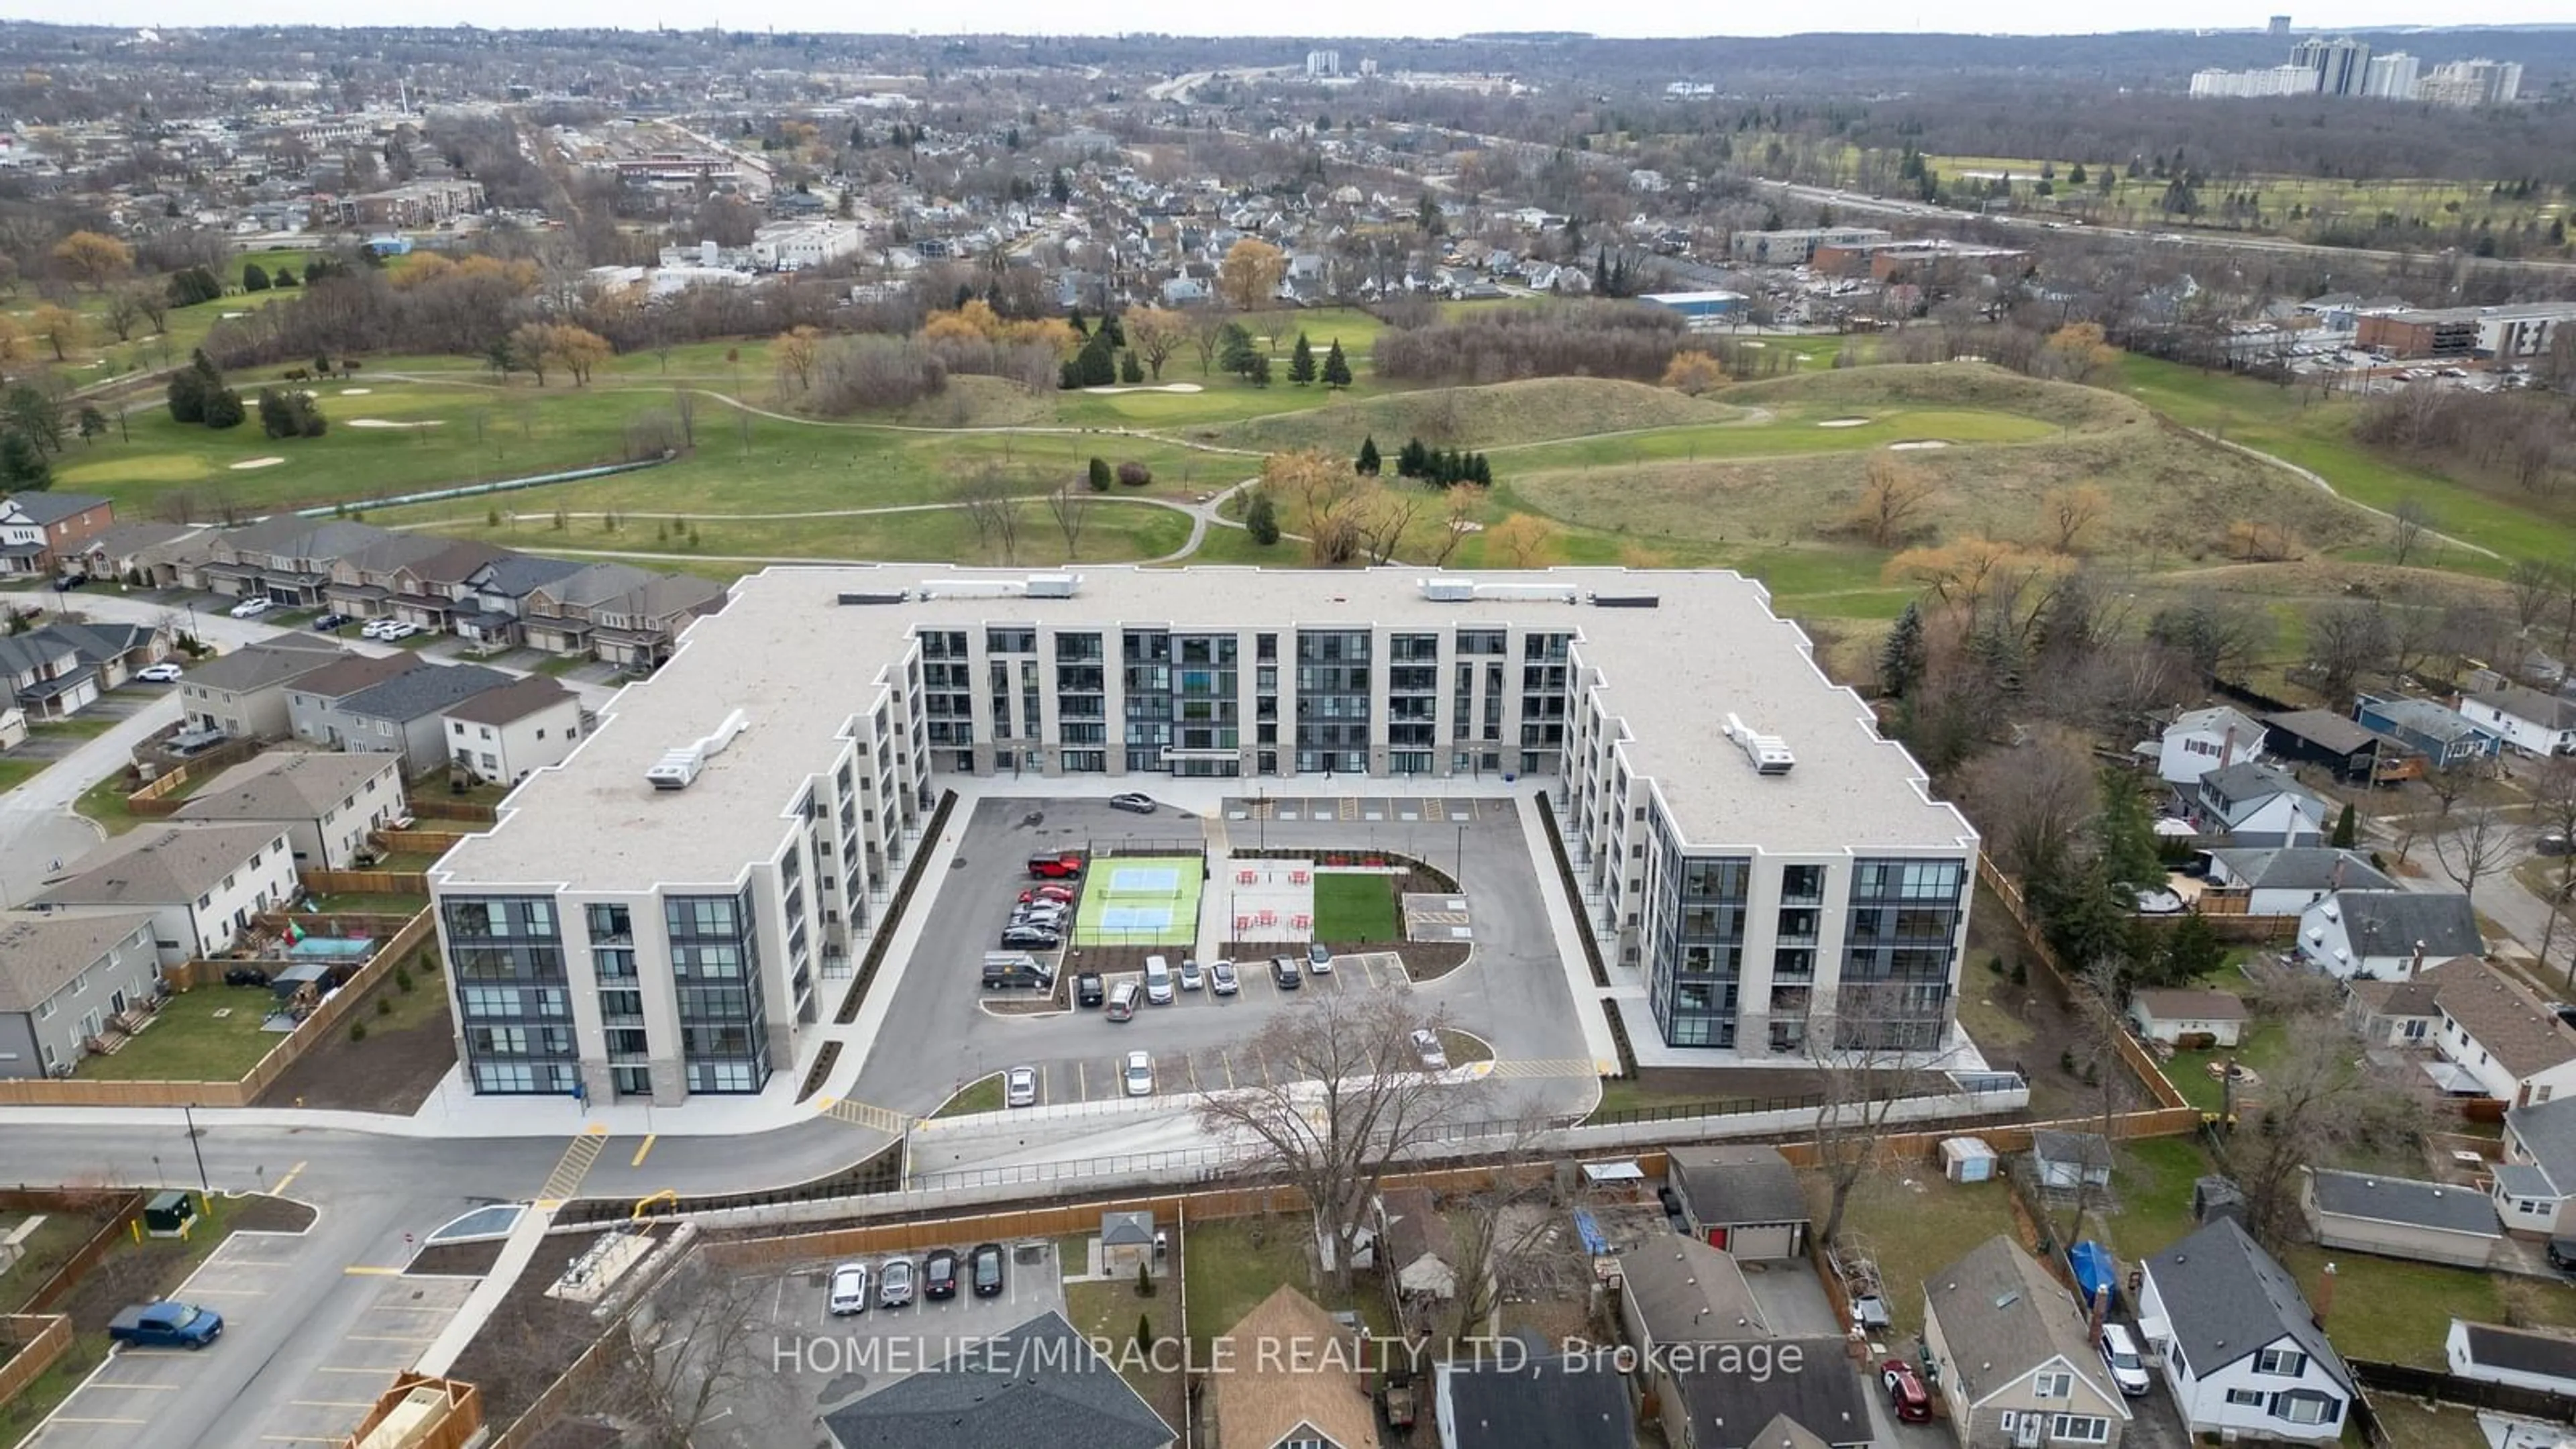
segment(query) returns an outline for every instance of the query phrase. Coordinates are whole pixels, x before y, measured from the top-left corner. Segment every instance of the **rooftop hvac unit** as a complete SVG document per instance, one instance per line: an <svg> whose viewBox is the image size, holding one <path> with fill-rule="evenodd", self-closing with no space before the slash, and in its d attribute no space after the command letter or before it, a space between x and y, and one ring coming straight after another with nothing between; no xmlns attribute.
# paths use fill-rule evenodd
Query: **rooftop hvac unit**
<svg viewBox="0 0 2576 1449"><path fill-rule="evenodd" d="M1069 573L1030 574L1026 582L1027 596L1034 598L1070 598L1077 594L1081 580L1080 575Z"/></svg>
<svg viewBox="0 0 2576 1449"><path fill-rule="evenodd" d="M669 750L645 773L649 782L656 790L675 791L684 789L698 777L709 758L725 749L749 724L744 710L736 709L729 714L715 731L688 744Z"/></svg>
<svg viewBox="0 0 2576 1449"><path fill-rule="evenodd" d="M1726 733L1744 752L1760 775L1787 775L1794 766L1795 757L1781 737L1757 733L1732 712L1726 716Z"/></svg>
<svg viewBox="0 0 2576 1449"><path fill-rule="evenodd" d="M1558 602L1570 604L1579 602L1580 592L1576 585L1569 583L1505 583L1479 582L1474 585L1473 596L1476 600L1512 602Z"/></svg>
<svg viewBox="0 0 2576 1449"><path fill-rule="evenodd" d="M1420 587L1426 600L1437 602L1465 602L1474 599L1476 590L1472 579L1450 576L1421 579Z"/></svg>

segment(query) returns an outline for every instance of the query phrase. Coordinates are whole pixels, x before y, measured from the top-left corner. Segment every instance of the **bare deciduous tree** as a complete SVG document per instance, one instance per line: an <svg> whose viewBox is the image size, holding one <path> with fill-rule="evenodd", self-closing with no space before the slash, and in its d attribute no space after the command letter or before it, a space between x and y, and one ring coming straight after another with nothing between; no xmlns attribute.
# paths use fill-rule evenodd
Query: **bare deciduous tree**
<svg viewBox="0 0 2576 1449"><path fill-rule="evenodd" d="M1006 564L1015 560L1020 500L1012 494L1009 481L997 468L985 467L959 485L956 498L977 532L980 550L988 553L998 551Z"/></svg>
<svg viewBox="0 0 2576 1449"><path fill-rule="evenodd" d="M2358 1039L2335 1016L2318 1014L2285 1023L2287 1047L2246 1101L2236 1104L2237 1124L2225 1133L2222 1164L2245 1192L2247 1229L2275 1248L2291 1240L2300 1229L2299 1168L2327 1164L2344 1149L2401 1146L2420 1132L2422 1108L2414 1096L2368 1060Z"/></svg>
<svg viewBox="0 0 2576 1449"><path fill-rule="evenodd" d="M1356 525L1373 564L1385 564L1393 558L1428 497L1424 490L1407 482L1377 487L1358 512Z"/></svg>
<svg viewBox="0 0 2576 1449"><path fill-rule="evenodd" d="M1851 525L1876 548L1893 548L1911 532L1915 521L1929 505L1935 491L1933 484L1920 473L1892 457L1874 453L1867 465L1867 479L1851 514Z"/></svg>
<svg viewBox="0 0 2576 1449"><path fill-rule="evenodd" d="M1070 478L1047 496L1046 504L1065 541L1065 559L1071 563L1078 558L1079 539L1087 519L1089 506L1087 487Z"/></svg>
<svg viewBox="0 0 2576 1449"><path fill-rule="evenodd" d="M2392 561L2400 568L2407 565L2430 525L2430 509L2419 497L2409 496L2398 500L2390 512Z"/></svg>
<svg viewBox="0 0 2576 1449"><path fill-rule="evenodd" d="M1407 999L1381 990L1326 992L1308 1007L1275 1015L1250 1043L1251 1056L1263 1066L1263 1083L1209 1094L1197 1111L1202 1126L1242 1154L1248 1166L1271 1171L1305 1195L1316 1238L1330 1250L1337 1284L1347 1290L1357 1238L1370 1202L1385 1174L1432 1143L1452 1124L1472 1119L1484 1098L1482 1083L1459 1083L1421 1069L1411 1033L1419 1029L1437 1030L1440 1020L1412 1010Z"/></svg>
<svg viewBox="0 0 2576 1449"><path fill-rule="evenodd" d="M2509 817L2502 805L2483 799L2464 806L2451 815L2449 828L2432 836L2434 854L2443 871L2462 891L2473 895L2478 882L2506 864L2519 850L2526 832Z"/></svg>
<svg viewBox="0 0 2576 1449"><path fill-rule="evenodd" d="M790 1379L773 1371L772 1355L777 1336L769 1312L775 1284L771 1276L714 1265L700 1249L683 1260L630 1317L612 1328L604 1343L609 1358L606 1371L589 1379L572 1407L618 1424L629 1443L660 1449L687 1449L712 1425L765 1398L780 1412L792 1410Z"/></svg>
<svg viewBox="0 0 2576 1449"><path fill-rule="evenodd" d="M1838 1239L1851 1193L1872 1162L1904 1090L1904 1076L1922 1050L1907 1044L1913 1028L1937 1022L1937 1013L1922 1013L1900 984L1846 985L1836 996L1829 1020L1811 1018L1808 1029L1820 1098L1811 1126L1811 1141L1829 1190L1829 1209L1820 1235L1829 1246Z"/></svg>

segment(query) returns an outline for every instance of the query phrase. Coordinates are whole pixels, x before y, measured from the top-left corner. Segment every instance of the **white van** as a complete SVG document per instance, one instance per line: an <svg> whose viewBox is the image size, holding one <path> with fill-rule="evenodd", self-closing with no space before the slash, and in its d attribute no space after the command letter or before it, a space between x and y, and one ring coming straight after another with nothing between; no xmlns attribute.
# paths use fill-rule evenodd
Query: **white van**
<svg viewBox="0 0 2576 1449"><path fill-rule="evenodd" d="M1169 1005L1174 1001L1174 976L1166 958L1160 955L1151 955L1146 958L1143 977L1145 999L1150 1005Z"/></svg>

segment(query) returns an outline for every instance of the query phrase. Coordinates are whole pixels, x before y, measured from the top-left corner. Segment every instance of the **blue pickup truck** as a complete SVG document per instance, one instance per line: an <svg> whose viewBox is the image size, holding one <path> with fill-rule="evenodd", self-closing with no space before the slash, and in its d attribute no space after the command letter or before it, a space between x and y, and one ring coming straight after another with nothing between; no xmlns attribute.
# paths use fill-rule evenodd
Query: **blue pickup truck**
<svg viewBox="0 0 2576 1449"><path fill-rule="evenodd" d="M199 1349L213 1343L223 1330L223 1320L216 1311L172 1300L123 1308L111 1321L108 1331L112 1341L130 1346Z"/></svg>

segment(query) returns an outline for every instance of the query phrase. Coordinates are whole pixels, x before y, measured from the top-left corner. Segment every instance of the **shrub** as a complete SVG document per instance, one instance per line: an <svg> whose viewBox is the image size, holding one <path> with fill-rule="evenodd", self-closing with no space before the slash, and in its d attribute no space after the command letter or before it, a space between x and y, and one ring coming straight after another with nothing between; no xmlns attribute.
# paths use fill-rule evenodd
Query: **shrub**
<svg viewBox="0 0 2576 1449"><path fill-rule="evenodd" d="M1087 479L1089 488L1095 492L1107 492L1111 486L1112 469L1105 459L1096 456L1089 459L1087 467Z"/></svg>
<svg viewBox="0 0 2576 1449"><path fill-rule="evenodd" d="M389 1016L392 1012L393 1007L390 998L378 997L377 1002L376 1015L381 1016Z"/></svg>
<svg viewBox="0 0 2576 1449"><path fill-rule="evenodd" d="M1387 379L1487 383L1525 377L1583 375L1653 381L1661 379L1685 333L1679 316L1655 309L1604 303L1576 303L1540 307L1476 311L1459 319L1382 332L1372 348L1376 373Z"/></svg>
<svg viewBox="0 0 2576 1449"><path fill-rule="evenodd" d="M351 1042L362 1042L368 1033L364 1020L352 1020L349 1027L348 1038Z"/></svg>
<svg viewBox="0 0 2576 1449"><path fill-rule="evenodd" d="M825 348L817 364L812 406L820 413L835 415L873 409L899 408L943 392L950 371L972 370L952 367L933 347L916 341L880 336L858 336L837 340Z"/></svg>
<svg viewBox="0 0 2576 1449"><path fill-rule="evenodd" d="M398 965L393 974L394 983L399 991L406 994L415 991L415 983L407 966Z"/></svg>
<svg viewBox="0 0 2576 1449"><path fill-rule="evenodd" d="M1155 1285L1151 1275L1150 1266L1141 1260L1137 1266L1136 1294L1140 1297L1152 1297L1155 1292Z"/></svg>
<svg viewBox="0 0 2576 1449"><path fill-rule="evenodd" d="M1115 477L1119 484L1132 487L1150 485L1153 476L1149 466L1140 461L1128 460L1117 465Z"/></svg>

